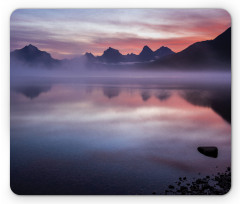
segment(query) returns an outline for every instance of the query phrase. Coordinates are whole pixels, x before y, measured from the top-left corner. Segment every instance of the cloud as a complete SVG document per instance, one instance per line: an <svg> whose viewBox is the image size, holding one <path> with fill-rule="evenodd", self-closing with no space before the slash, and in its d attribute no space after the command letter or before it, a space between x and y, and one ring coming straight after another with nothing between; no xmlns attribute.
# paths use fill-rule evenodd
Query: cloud
<svg viewBox="0 0 240 204"><path fill-rule="evenodd" d="M212 39L221 33L231 25L231 20L230 16L225 10L219 9L21 9L16 11L12 14L10 23L11 31L11 50L20 48L30 43L34 44L43 50L49 51L56 58L69 58L77 56L89 51L99 55L110 46L120 50L124 54L130 52L139 53L144 45L148 45L153 49L157 49L161 46L167 46L174 51L178 52L197 41Z"/></svg>

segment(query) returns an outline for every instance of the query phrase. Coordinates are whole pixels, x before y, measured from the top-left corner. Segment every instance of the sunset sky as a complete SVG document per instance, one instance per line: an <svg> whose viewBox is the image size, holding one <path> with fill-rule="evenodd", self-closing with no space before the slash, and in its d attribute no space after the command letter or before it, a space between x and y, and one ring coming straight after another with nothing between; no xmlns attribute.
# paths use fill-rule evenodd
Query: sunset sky
<svg viewBox="0 0 240 204"><path fill-rule="evenodd" d="M227 11L220 9L22 9L12 12L10 24L10 51L24 47L25 45L32 44L36 46L41 50L49 52L56 59L71 58L82 55L86 52L91 52L96 55L101 55L109 46L119 50L122 54L133 53L138 54L142 49L144 45L148 45L151 49L155 50L162 46L166 46L176 52L178 52L195 42L212 39L224 31L231 26L231 18Z"/></svg>

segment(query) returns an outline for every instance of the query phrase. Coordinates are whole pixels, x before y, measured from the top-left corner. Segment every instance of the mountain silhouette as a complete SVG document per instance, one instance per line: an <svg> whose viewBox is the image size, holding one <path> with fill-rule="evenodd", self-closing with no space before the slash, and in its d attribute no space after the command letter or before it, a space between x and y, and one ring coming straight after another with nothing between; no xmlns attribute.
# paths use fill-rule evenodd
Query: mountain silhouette
<svg viewBox="0 0 240 204"><path fill-rule="evenodd" d="M93 54L91 53L86 52L85 54L85 58L86 57L89 59L94 59L95 58Z"/></svg>
<svg viewBox="0 0 240 204"><path fill-rule="evenodd" d="M161 46L163 47L161 47L154 52L154 56L158 58L161 58L168 55L176 53L174 52L170 49L167 47Z"/></svg>
<svg viewBox="0 0 240 204"><path fill-rule="evenodd" d="M138 57L139 56L133 53L125 55L124 56L124 61L127 62L138 62L139 61Z"/></svg>
<svg viewBox="0 0 240 204"><path fill-rule="evenodd" d="M44 51L39 50L36 46L29 44L23 48L15 50L10 53L11 59L11 66L13 66L21 64L33 66L40 65L40 66L51 67L56 66L62 64L69 64L78 62L81 63L83 59L87 60L88 66L92 63L109 63L132 62L137 62L135 63L143 62L147 62L152 60L161 59L161 58L174 53L171 49L163 46L156 50L157 51L152 51L146 44L143 48L139 55L133 53L125 55L121 54L118 50L111 47L104 51L101 56L94 56L92 53L88 52L81 56L76 58L59 60L52 58L50 54Z"/></svg>
<svg viewBox="0 0 240 204"><path fill-rule="evenodd" d="M158 67L173 67L186 68L197 67L201 67L205 69L226 66L230 68L231 62L231 27L224 32L218 36L214 39L195 43L191 45L182 51L174 54L172 54L157 60L151 64L151 66Z"/></svg>
<svg viewBox="0 0 240 204"><path fill-rule="evenodd" d="M140 62L141 61L149 61L153 59L154 59L154 53L148 46L144 46L142 50L139 55Z"/></svg>
<svg viewBox="0 0 240 204"><path fill-rule="evenodd" d="M21 63L29 65L43 65L48 67L51 66L59 65L60 61L53 58L52 58L50 54L44 51L39 50L38 48L30 44L29 45L24 47L25 48L15 50L10 53L11 61L11 63Z"/></svg>
<svg viewBox="0 0 240 204"><path fill-rule="evenodd" d="M127 62L136 63L142 63L141 67L150 67L172 69L172 68L179 69L198 69L212 69L224 67L231 68L231 27L224 32L218 36L214 39L195 43L191 45L185 49L177 53L175 53L167 47L162 46L155 51L151 50L147 45L144 46L141 52L137 55L133 53L125 55L121 54L118 50L110 47L106 50L105 50L101 56L95 56L91 53L87 53L80 57L85 57L89 66L93 63L95 64L98 63L123 63ZM29 45L24 47L24 48L13 51L10 53L11 59L11 66L17 65L21 63L33 66L40 65L50 67L59 65L65 61L52 58L50 54L44 51L39 50L38 48L30 44ZM67 62L74 61L74 60L67 60ZM82 62L82 59L77 61Z"/></svg>
<svg viewBox="0 0 240 204"><path fill-rule="evenodd" d="M137 55L133 53L125 55L124 55L119 52L119 50L109 47L108 49L104 51L103 55L95 57L94 55L90 53L86 53L85 56L86 56L88 61L91 62L99 62L110 63L129 62L145 62L153 60L162 58L163 57L174 53L172 50L167 47L161 46L163 47L161 47L155 51L152 51L147 45L145 46L144 46L141 52Z"/></svg>
<svg viewBox="0 0 240 204"><path fill-rule="evenodd" d="M91 53L87 52L84 54L84 58L88 61L86 62L96 62L97 58L90 52Z"/></svg>
<svg viewBox="0 0 240 204"><path fill-rule="evenodd" d="M103 62L110 63L117 63L123 61L123 55L117 50L113 48L110 47L106 50L105 50L102 56L98 57L99 60Z"/></svg>

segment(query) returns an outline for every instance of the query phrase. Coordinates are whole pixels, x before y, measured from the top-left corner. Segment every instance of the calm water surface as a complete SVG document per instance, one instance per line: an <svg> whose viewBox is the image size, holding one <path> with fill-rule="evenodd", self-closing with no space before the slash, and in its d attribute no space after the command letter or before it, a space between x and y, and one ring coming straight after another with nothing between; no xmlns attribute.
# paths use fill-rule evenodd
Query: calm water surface
<svg viewBox="0 0 240 204"><path fill-rule="evenodd" d="M83 80L44 81L31 79L22 81L21 83L11 84L11 187L17 194L151 194L155 192L162 194L166 188L180 177L185 176L189 178L198 177L198 172L202 175L211 175L224 170L231 163L231 105L230 84L193 85L187 84L170 84L140 81L133 83L122 82L112 79L107 81ZM217 159L204 156L197 151L197 146L217 146L220 151Z"/></svg>

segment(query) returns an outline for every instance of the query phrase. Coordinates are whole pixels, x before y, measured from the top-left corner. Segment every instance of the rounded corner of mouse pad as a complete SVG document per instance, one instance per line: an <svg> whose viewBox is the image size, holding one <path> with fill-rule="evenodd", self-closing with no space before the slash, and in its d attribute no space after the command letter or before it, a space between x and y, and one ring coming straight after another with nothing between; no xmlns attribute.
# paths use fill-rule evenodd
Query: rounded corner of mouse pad
<svg viewBox="0 0 240 204"><path fill-rule="evenodd" d="M203 9L198 8L186 9L132 9L17 9L12 12L10 20L10 185L12 192L18 195L223 195L229 192L231 185L231 16L227 10L215 8Z"/></svg>

